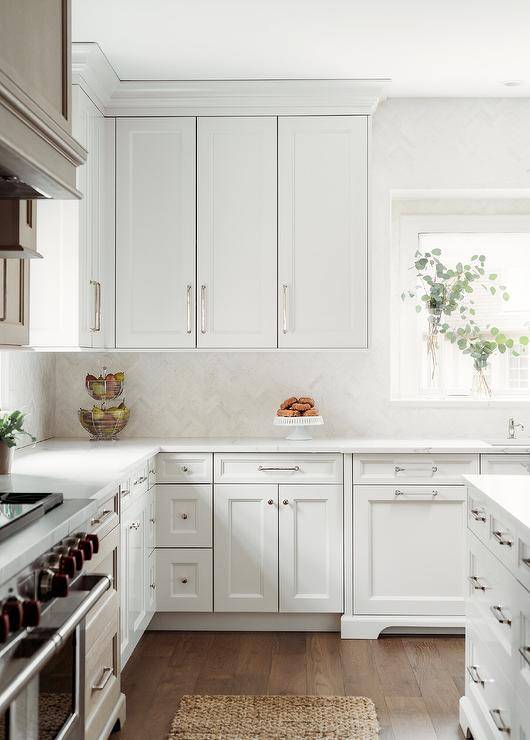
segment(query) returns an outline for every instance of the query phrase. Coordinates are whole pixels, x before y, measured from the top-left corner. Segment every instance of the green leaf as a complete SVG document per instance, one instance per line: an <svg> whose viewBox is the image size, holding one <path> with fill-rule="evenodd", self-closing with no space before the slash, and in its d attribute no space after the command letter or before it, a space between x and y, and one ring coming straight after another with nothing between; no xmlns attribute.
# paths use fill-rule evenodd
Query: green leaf
<svg viewBox="0 0 530 740"><path fill-rule="evenodd" d="M491 330L491 334L495 336L496 335L499 333L499 329L496 327L492 327Z"/></svg>
<svg viewBox="0 0 530 740"><path fill-rule="evenodd" d="M496 289L493 285L491 288L490 286L490 291L492 295L495 295L496 293Z"/></svg>
<svg viewBox="0 0 530 740"><path fill-rule="evenodd" d="M418 304L415 308L416 312L419 313L422 311L422 307L419 305Z"/></svg>
<svg viewBox="0 0 530 740"><path fill-rule="evenodd" d="M529 341L529 338L526 336L521 336L519 339L519 343L524 346L528 345Z"/></svg>
<svg viewBox="0 0 530 740"><path fill-rule="evenodd" d="M506 345L504 344L499 344L498 346L499 352L503 353L502 354L506 352Z"/></svg>
<svg viewBox="0 0 530 740"><path fill-rule="evenodd" d="M471 261L475 261L478 260L478 255L474 255L471 257Z"/></svg>
<svg viewBox="0 0 530 740"><path fill-rule="evenodd" d="M506 292L504 292L502 297L503 297L504 300L507 301L510 299L510 295Z"/></svg>
<svg viewBox="0 0 530 740"><path fill-rule="evenodd" d="M441 249L437 248L433 248L435 249L432 249L432 254L436 256L440 256L441 254Z"/></svg>
<svg viewBox="0 0 530 740"><path fill-rule="evenodd" d="M498 278L497 274L490 274L489 277L489 279L493 281L494 280Z"/></svg>

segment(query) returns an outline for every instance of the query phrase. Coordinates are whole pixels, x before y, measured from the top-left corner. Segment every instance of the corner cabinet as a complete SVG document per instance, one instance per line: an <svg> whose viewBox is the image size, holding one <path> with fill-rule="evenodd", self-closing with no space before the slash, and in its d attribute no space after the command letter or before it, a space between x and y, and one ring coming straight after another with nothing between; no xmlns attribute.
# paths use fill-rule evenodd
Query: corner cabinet
<svg viewBox="0 0 530 740"><path fill-rule="evenodd" d="M278 167L278 250L279 348L362 348L367 346L367 188L368 166L368 120L366 116L295 116L278 118Z"/></svg>
<svg viewBox="0 0 530 740"><path fill-rule="evenodd" d="M105 118L81 87L74 85L72 96L72 119L73 135L88 151L87 162L77 170L77 186L83 196L81 200L42 200L37 202L37 248L45 259L32 261L30 344L36 347L63 348L101 348L114 347L114 119Z"/></svg>
<svg viewBox="0 0 530 740"><path fill-rule="evenodd" d="M117 120L116 239L116 347L121 348L195 348L195 118L150 118L123 118Z"/></svg>

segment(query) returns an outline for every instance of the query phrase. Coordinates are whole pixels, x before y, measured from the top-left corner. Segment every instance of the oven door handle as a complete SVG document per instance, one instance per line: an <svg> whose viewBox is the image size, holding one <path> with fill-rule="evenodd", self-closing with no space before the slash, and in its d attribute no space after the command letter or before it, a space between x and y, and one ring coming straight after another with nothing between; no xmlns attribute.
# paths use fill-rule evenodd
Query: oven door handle
<svg viewBox="0 0 530 740"><path fill-rule="evenodd" d="M75 630L95 604L100 600L104 593L112 587L112 578L107 575L91 575L83 577L93 582L89 590L85 591L86 595L73 611L68 615L64 621L15 675L9 675L7 685L0 685L0 714L2 714L23 690L51 659L56 652L60 649L63 643ZM71 592L79 594L80 590Z"/></svg>

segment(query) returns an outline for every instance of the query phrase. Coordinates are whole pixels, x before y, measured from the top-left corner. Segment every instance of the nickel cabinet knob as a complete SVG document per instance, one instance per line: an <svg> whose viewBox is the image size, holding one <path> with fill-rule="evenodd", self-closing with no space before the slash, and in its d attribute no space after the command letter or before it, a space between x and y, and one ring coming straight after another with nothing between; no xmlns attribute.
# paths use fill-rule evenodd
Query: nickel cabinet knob
<svg viewBox="0 0 530 740"><path fill-rule="evenodd" d="M273 499L269 499L267 503L269 504L267 505L273 505L274 503Z"/></svg>
<svg viewBox="0 0 530 740"><path fill-rule="evenodd" d="M181 467L182 472L188 472L188 466L184 465L182 466Z"/></svg>
<svg viewBox="0 0 530 740"><path fill-rule="evenodd" d="M181 517L183 520L187 520L188 518L188 514L184 512L182 514L181 512Z"/></svg>
<svg viewBox="0 0 530 740"><path fill-rule="evenodd" d="M185 577L184 576L181 580L181 581L183 584L187 584L188 583L188 579Z"/></svg>
<svg viewBox="0 0 530 740"><path fill-rule="evenodd" d="M288 505L289 503L288 499L283 499L283 505Z"/></svg>

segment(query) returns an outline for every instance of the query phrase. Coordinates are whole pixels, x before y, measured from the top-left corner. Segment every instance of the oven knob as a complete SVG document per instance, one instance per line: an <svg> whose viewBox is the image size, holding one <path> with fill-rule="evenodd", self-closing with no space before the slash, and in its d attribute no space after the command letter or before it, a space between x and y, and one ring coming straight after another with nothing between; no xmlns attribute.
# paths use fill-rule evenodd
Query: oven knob
<svg viewBox="0 0 530 740"><path fill-rule="evenodd" d="M73 557L75 564L76 570L79 571L83 568L84 558L83 552L78 548L71 547L69 550L69 555Z"/></svg>
<svg viewBox="0 0 530 740"><path fill-rule="evenodd" d="M86 534L86 539L90 541L92 544L93 549L93 553L95 554L99 552L99 539L98 535L94 534Z"/></svg>
<svg viewBox="0 0 530 740"><path fill-rule="evenodd" d="M83 554L85 560L91 560L94 551L92 542L88 539L83 538L79 540L78 546L82 550Z"/></svg>
<svg viewBox="0 0 530 740"><path fill-rule="evenodd" d="M2 613L8 617L10 632L16 632L22 627L23 611L22 604L17 597L10 597L3 603Z"/></svg>
<svg viewBox="0 0 530 740"><path fill-rule="evenodd" d="M25 627L34 627L38 626L40 619L40 608L38 602L35 600L25 600L22 604L23 615L22 620L22 625Z"/></svg>
<svg viewBox="0 0 530 740"><path fill-rule="evenodd" d="M74 578L77 569L76 564L75 558L71 555L63 555L60 557L59 566L60 572L64 573L71 578Z"/></svg>
<svg viewBox="0 0 530 740"><path fill-rule="evenodd" d="M45 601L55 598L67 597L68 593L68 575L61 573L55 573L49 569L45 569L40 572L38 580L38 597L40 601Z"/></svg>
<svg viewBox="0 0 530 740"><path fill-rule="evenodd" d="M6 642L10 631L9 618L7 614L1 612L0 617L0 644Z"/></svg>

